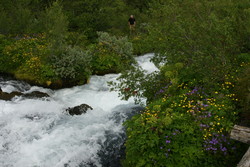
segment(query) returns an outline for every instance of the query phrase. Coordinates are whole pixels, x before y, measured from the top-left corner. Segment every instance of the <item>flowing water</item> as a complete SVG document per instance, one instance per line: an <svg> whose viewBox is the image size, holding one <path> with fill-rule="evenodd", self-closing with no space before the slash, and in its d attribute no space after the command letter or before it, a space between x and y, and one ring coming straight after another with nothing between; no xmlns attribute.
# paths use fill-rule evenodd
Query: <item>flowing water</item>
<svg viewBox="0 0 250 167"><path fill-rule="evenodd" d="M50 97L42 98L32 98L16 97L9 101L0 100L0 167L81 167L119 167L121 158L124 152L124 141L126 137L122 123L129 117L142 108L135 105L132 99L127 101L120 100L116 92L110 92L106 82L115 80L120 74L109 74L104 76L92 76L89 84L58 90L54 90L46 89L41 87L31 86L24 82L17 81L0 78L0 86L4 92L18 91L24 93L36 91L44 92L50 95ZM86 114L73 116L69 115L65 112L66 108L76 106L85 103L91 106L94 110L88 110ZM140 66L149 72L149 73L158 69L148 60L154 55L149 54L136 58Z"/></svg>

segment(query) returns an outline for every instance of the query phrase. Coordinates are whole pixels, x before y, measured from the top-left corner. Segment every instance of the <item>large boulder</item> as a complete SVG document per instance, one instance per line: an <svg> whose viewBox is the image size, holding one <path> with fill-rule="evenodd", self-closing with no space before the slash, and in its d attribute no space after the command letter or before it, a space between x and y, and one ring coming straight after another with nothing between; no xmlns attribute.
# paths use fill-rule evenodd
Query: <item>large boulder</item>
<svg viewBox="0 0 250 167"><path fill-rule="evenodd" d="M93 110L94 109L90 106L86 104L82 104L71 108L66 109L67 112L71 115L80 115L87 112L88 108L89 109Z"/></svg>

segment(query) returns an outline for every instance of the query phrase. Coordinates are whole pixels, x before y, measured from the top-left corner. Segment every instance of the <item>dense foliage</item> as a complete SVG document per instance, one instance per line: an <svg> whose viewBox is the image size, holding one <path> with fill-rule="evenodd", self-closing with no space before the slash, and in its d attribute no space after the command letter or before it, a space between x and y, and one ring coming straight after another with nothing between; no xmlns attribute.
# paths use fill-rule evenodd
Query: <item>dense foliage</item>
<svg viewBox="0 0 250 167"><path fill-rule="evenodd" d="M92 53L93 56L92 63L94 74L103 74L112 72L116 73L120 72L130 65L130 64L134 63L134 59L132 55L133 52L132 47L132 43L128 41L127 37L119 37L111 36L107 33L102 32L98 32L99 37L98 40L98 44L94 46Z"/></svg>
<svg viewBox="0 0 250 167"><path fill-rule="evenodd" d="M124 166L220 166L234 166L244 151L240 144L229 139L229 133L233 125L239 121L237 116L241 115L241 120L249 120L249 79L248 75L250 58L249 36L249 2L244 0L238 1L177 1L167 0L152 4L149 9L151 22L145 28L145 32L134 38L135 50L139 53L150 50L156 53L152 61L160 68L160 72L147 75L138 67L123 73L119 79L119 83L111 83L113 90L118 90L123 99L134 97L136 101L140 103L144 97L148 100L146 109L124 124L127 128L126 157L124 161Z"/></svg>
<svg viewBox="0 0 250 167"><path fill-rule="evenodd" d="M229 133L231 128L234 124L238 117L239 111L235 102L239 100L235 97L236 95L230 93L230 89L234 87L233 76L227 76L228 81L218 86L217 88L208 90L203 87L195 87L184 83L180 84L174 94L170 93L165 87L159 90L155 95L158 98L149 104L144 111L134 117L130 120L126 122L128 139L126 143L127 152L125 166L208 166L229 166L237 163L238 159L243 155L238 152L243 148L237 143L229 139ZM170 89L173 85L168 86Z"/></svg>
<svg viewBox="0 0 250 167"><path fill-rule="evenodd" d="M117 0L116 4L121 4L115 10L109 6L112 2L98 3L99 6L94 5L98 2L80 1L76 1L70 6L67 1L62 2L56 1L50 3L38 2L33 4L29 1L22 0L16 4L8 3L3 5L3 12L7 12L22 7L30 13L24 19L23 27L15 28L15 25L7 30L5 27L0 27L0 32L6 35L1 35L0 58L0 72L9 73L14 75L18 79L26 80L32 83L47 86L61 88L59 87L69 86L86 83L91 74L103 74L113 72L119 72L135 62L132 56L132 46L127 37L117 37L106 32L95 32L98 30L109 30L102 25L101 21L110 28L114 21L107 19L105 12L120 10L125 4L121 1ZM8 19L13 22L9 22L10 25L15 24L11 18L16 16L9 15L7 18L1 18L3 22ZM73 15L70 15L70 10L77 11L82 4L85 7ZM95 11L104 10L100 13L95 17L92 16L93 9ZM75 21L74 19L79 19L76 24L80 23L83 25L77 25L77 31L73 25ZM37 11L32 11L39 3L43 6ZM37 14L37 18L34 18L31 13ZM21 15L23 11L16 11ZM69 32L69 29L76 31ZM31 26L34 26L31 31ZM102 29L97 28L102 26ZM86 10L92 8L92 10Z"/></svg>
<svg viewBox="0 0 250 167"><path fill-rule="evenodd" d="M0 72L13 74L16 78L30 81L32 83L53 87L60 87L86 83L91 74L101 75L113 72L123 72L117 82L110 83L111 89L119 92L121 98L126 99L134 97L136 102L141 103L146 99L146 109L125 123L127 129L126 154L123 165L128 167L175 166L215 166L234 166L238 162L245 150L243 145L229 139L229 133L233 125L239 122L250 126L250 94L249 90L250 76L250 4L249 0L154 0L77 0L71 1L45 0L1 0L0 8ZM145 74L135 63L133 54L139 55L150 52L156 53L152 60L160 70L151 74ZM132 13L136 17L136 31L131 33L128 26L128 18Z"/></svg>
<svg viewBox="0 0 250 167"><path fill-rule="evenodd" d="M45 81L54 75L52 71L48 69L50 65L45 63L46 59L48 56L48 43L47 43L43 34L39 34L41 35L33 36L34 37L28 36L24 36L19 39L16 40L10 44L4 47L0 61L1 63L0 68L2 72L11 73L15 74L17 78L32 80L36 83L43 82Z"/></svg>

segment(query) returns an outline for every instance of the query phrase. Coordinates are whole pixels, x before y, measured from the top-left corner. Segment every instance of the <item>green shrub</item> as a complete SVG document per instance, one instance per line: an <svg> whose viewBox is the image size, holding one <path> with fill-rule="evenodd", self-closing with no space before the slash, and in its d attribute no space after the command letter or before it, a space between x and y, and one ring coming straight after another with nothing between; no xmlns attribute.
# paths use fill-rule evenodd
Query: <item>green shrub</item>
<svg viewBox="0 0 250 167"><path fill-rule="evenodd" d="M129 70L125 71L123 71L119 77L116 79L120 82L109 82L110 90L119 92L119 97L124 100L127 100L131 97L135 98L134 99L135 103L139 104L143 104L144 98L146 98L148 102L149 101L155 99L154 92L163 85L159 82L154 82L159 80L157 73L156 75L156 73L145 75L143 70L142 69L137 67L138 66L131 66Z"/></svg>
<svg viewBox="0 0 250 167"><path fill-rule="evenodd" d="M80 47L84 49L89 45L89 41L87 39L86 35L82 34L83 33L73 32L69 32L67 36L66 41L67 45L71 46L72 47L76 46Z"/></svg>
<svg viewBox="0 0 250 167"><path fill-rule="evenodd" d="M152 102L152 101L157 99L162 94L159 94L158 90L162 89L162 91L168 90L168 91L173 93L173 92L177 91L178 87L178 86L184 79L180 77L179 73L184 70L182 69L184 68L182 63L178 63L170 65L165 65L160 68L160 72L156 72L149 74L145 74L143 70L140 67L136 66L131 67L130 69L122 72L122 74L116 79L120 82L109 82L110 89L113 91L118 91L119 95L122 99L127 100L131 97L133 97L136 103L141 103L144 98L146 98L147 102L147 103ZM188 80L186 77L186 81Z"/></svg>
<svg viewBox="0 0 250 167"><path fill-rule="evenodd" d="M152 44L148 37L148 34L143 34L141 35L135 36L131 41L133 45L133 53L136 55L142 55L148 53L154 52L155 50L154 45L152 45Z"/></svg>
<svg viewBox="0 0 250 167"><path fill-rule="evenodd" d="M112 73L116 73L121 71L122 65L121 58L114 53L108 51L103 47L100 46L94 51L99 52L93 56L92 66L94 71L93 70L94 74L101 74Z"/></svg>
<svg viewBox="0 0 250 167"><path fill-rule="evenodd" d="M109 72L116 72L116 73L121 71L127 67L131 64L134 63L134 59L132 53L132 45L128 40L126 37L119 37L112 36L105 32L99 32L98 34L99 36L98 41L99 43L95 45L92 49L93 58L92 61L93 72L96 74L103 74Z"/></svg>
<svg viewBox="0 0 250 167"><path fill-rule="evenodd" d="M29 36L25 35L22 37L17 37L21 39L17 39L10 44L11 45L6 45L3 51L3 56L7 58L6 62L7 67L6 69L7 71L12 72L32 58L37 57L47 57L48 53L48 48L47 50L48 44L47 42L46 44L45 36L44 34L40 34L36 36Z"/></svg>
<svg viewBox="0 0 250 167"><path fill-rule="evenodd" d="M98 32L98 42L102 44L107 46L110 50L115 52L117 54L121 56L121 59L129 62L133 62L133 54L132 56L133 51L132 44L128 41L127 37L118 37L112 36L105 32Z"/></svg>
<svg viewBox="0 0 250 167"><path fill-rule="evenodd" d="M49 50L48 43L44 34L39 34L35 36L28 36L26 35L14 41L10 44L5 46L0 61L4 61L4 63L0 70L2 72L14 74L18 79L28 80L34 83L43 84L47 81L52 79L56 75L52 71L52 66L48 62Z"/></svg>
<svg viewBox="0 0 250 167"><path fill-rule="evenodd" d="M88 52L83 52L80 48L76 47L72 48L73 47L66 47L64 51L63 50L61 54L51 56L51 61L53 68L54 71L57 77L61 78L65 81L73 83L82 81L86 81L89 77L91 73L91 68L90 64L92 57Z"/></svg>

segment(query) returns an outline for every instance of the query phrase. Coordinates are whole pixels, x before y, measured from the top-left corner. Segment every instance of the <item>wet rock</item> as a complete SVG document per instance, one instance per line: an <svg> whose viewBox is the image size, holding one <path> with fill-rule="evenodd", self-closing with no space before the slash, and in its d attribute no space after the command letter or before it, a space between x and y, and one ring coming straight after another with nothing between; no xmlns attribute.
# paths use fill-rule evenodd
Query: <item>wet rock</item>
<svg viewBox="0 0 250 167"><path fill-rule="evenodd" d="M20 92L14 92L16 91L9 93L3 92L1 88L0 89L0 100L11 100L13 97L22 95L22 93Z"/></svg>
<svg viewBox="0 0 250 167"><path fill-rule="evenodd" d="M86 104L81 104L81 105L66 109L67 112L71 115L80 115L84 113L87 113L85 112L89 109L93 110L94 109L90 106Z"/></svg>
<svg viewBox="0 0 250 167"><path fill-rule="evenodd" d="M30 98L39 98L48 97L50 96L46 93L37 91L33 91L33 92L25 94L23 94L23 97Z"/></svg>
<svg viewBox="0 0 250 167"><path fill-rule="evenodd" d="M16 92L16 91L9 93L5 92L4 93L0 87L0 100L11 100L13 97L18 96L22 96L26 98L37 98L48 97L50 96L46 93L41 92L37 91L36 91L30 93L24 94L20 92Z"/></svg>

